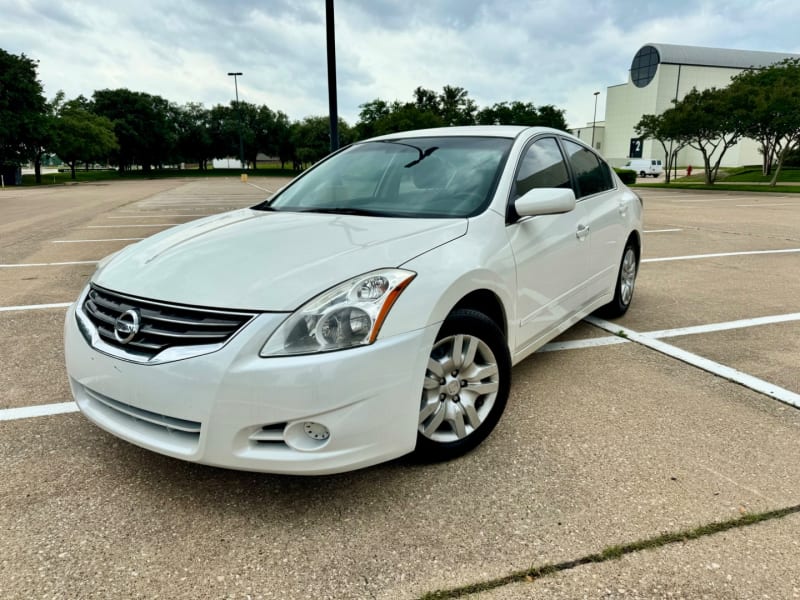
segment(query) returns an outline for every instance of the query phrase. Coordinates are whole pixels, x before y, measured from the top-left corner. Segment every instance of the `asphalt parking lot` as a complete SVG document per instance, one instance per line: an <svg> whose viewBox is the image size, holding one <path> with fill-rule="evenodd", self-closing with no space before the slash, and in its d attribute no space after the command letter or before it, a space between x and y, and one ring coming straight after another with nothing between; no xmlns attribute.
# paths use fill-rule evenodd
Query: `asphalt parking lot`
<svg viewBox="0 0 800 600"><path fill-rule="evenodd" d="M62 330L64 313L102 257L173 224L255 203L283 182L268 179L150 180L142 182L0 190L0 598L416 598L441 590L440 597L516 598L800 598L800 293L800 199L789 195L645 190L644 255L630 313L611 324L596 319L581 323L516 368L508 408L496 431L475 452L448 464L421 466L402 460L343 475L303 478L228 471L184 463L134 447L105 433L75 413L63 367Z"/></svg>

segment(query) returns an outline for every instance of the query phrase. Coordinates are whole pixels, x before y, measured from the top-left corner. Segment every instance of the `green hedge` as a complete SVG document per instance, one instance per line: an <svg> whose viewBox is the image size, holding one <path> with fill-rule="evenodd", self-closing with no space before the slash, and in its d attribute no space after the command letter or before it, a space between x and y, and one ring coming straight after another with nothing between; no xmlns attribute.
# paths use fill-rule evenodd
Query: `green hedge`
<svg viewBox="0 0 800 600"><path fill-rule="evenodd" d="M637 175L635 171L627 169L620 169L614 168L615 171L624 184L635 184Z"/></svg>

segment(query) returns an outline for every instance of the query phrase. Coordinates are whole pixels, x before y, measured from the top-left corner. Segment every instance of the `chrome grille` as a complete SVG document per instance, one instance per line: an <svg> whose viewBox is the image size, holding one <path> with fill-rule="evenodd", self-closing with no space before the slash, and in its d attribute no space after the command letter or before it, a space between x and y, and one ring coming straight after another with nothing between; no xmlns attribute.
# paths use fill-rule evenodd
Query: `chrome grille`
<svg viewBox="0 0 800 600"><path fill-rule="evenodd" d="M247 312L225 311L162 303L119 294L93 285L84 300L83 311L95 327L101 339L109 345L146 358L152 357L167 349L182 346L221 346L256 314ZM128 311L134 311L139 315L138 331L129 341L120 341L115 334L117 319Z"/></svg>

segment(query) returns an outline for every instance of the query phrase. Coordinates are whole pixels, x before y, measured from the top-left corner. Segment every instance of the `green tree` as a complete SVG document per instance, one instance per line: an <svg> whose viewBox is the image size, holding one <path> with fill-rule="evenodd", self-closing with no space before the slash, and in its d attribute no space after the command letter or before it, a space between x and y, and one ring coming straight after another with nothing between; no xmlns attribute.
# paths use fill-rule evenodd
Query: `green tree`
<svg viewBox="0 0 800 600"><path fill-rule="evenodd" d="M79 97L74 100L58 105L52 123L52 139L50 147L71 169L71 178L76 180L76 165L80 162L106 161L111 153L118 148L113 124L108 118L94 114L85 98Z"/></svg>
<svg viewBox="0 0 800 600"><path fill-rule="evenodd" d="M432 110L422 108L418 103L403 103L396 101L390 104L382 100L376 100L369 103L362 105L355 131L357 139L363 139L395 132L437 127L441 127L445 124L441 116Z"/></svg>
<svg viewBox="0 0 800 600"><path fill-rule="evenodd" d="M672 169L679 151L687 145L687 138L679 138L675 122L675 112L672 108L659 115L649 114L643 115L635 127L635 131L640 138L655 140L660 144L666 157L665 174L665 181L668 185L671 180Z"/></svg>
<svg viewBox="0 0 800 600"><path fill-rule="evenodd" d="M23 54L15 55L0 49L0 165L10 162L18 163L37 154L37 149L42 147L46 137L46 104L41 83L37 80L37 63Z"/></svg>
<svg viewBox="0 0 800 600"><path fill-rule="evenodd" d="M137 163L146 172L151 170L152 165L161 166L174 156L178 137L176 123L170 118L172 114L169 102L161 97L122 88L112 90L108 89L95 91L93 95L94 112L109 119L114 125L114 129L118 142L118 149L112 157L122 173Z"/></svg>
<svg viewBox="0 0 800 600"><path fill-rule="evenodd" d="M281 111L275 112L274 135L274 142L276 146L276 153L281 163L281 169L285 168L286 162L291 161L295 155L295 149L292 142L291 127L291 123L287 115Z"/></svg>
<svg viewBox="0 0 800 600"><path fill-rule="evenodd" d="M296 153L295 157L301 166L319 161L330 153L330 121L328 116L312 116L292 124L292 138ZM343 119L339 118L338 125L340 144L343 147L353 142L353 133L349 126Z"/></svg>
<svg viewBox="0 0 800 600"><path fill-rule="evenodd" d="M557 109L551 105L547 105L537 108L533 103L517 101L504 101L478 111L476 118L477 123L483 125L510 125L543 126L566 130L567 126L564 116L564 111Z"/></svg>
<svg viewBox="0 0 800 600"><path fill-rule="evenodd" d="M210 126L210 115L209 110L199 103L189 103L181 107L177 107L174 115L177 136L176 147L178 162L197 162L199 170L206 170L208 161L213 156Z"/></svg>
<svg viewBox="0 0 800 600"><path fill-rule="evenodd" d="M440 116L446 125L456 126L457 125L470 125L475 124L475 116L478 108L474 100L468 97L468 91L461 87L445 85L442 92L439 96Z"/></svg>
<svg viewBox="0 0 800 600"><path fill-rule="evenodd" d="M687 145L699 151L703 157L705 180L706 185L712 185L716 180L720 164L727 150L737 143L744 135L744 109L729 88L719 89L713 87L702 91L693 88L685 97L668 110L669 135L673 139L685 140Z"/></svg>
<svg viewBox="0 0 800 600"><path fill-rule="evenodd" d="M763 159L762 169L764 175L768 175L775 163L775 169L770 185L776 185L778 176L788 154L800 147L800 59L788 59L764 69L744 71L735 77L729 89L743 113L745 122L744 131L746 136L760 142Z"/></svg>

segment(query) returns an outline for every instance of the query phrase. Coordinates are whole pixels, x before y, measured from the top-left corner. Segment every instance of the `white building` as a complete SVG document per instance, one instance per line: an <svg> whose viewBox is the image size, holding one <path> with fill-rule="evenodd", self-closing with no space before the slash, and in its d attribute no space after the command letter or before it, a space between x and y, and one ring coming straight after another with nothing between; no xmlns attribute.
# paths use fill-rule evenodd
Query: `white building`
<svg viewBox="0 0 800 600"><path fill-rule="evenodd" d="M746 69L765 67L787 58L800 58L798 54L736 50L651 43L642 47L633 58L628 83L607 87L605 119L595 124L595 147L615 166L621 166L630 158L666 158L660 144L654 140L639 140L634 128L644 114L659 114L671 107L674 100L680 100L693 88L700 90L712 87L723 88L730 84L732 77ZM727 151L722 166L735 166L749 164L760 164L762 160L755 141L746 139ZM678 155L677 164L703 166L700 152L686 147ZM585 127L573 129L573 133L588 141L587 132L591 135L592 122ZM601 146L597 148L598 132L602 123L599 139Z"/></svg>

